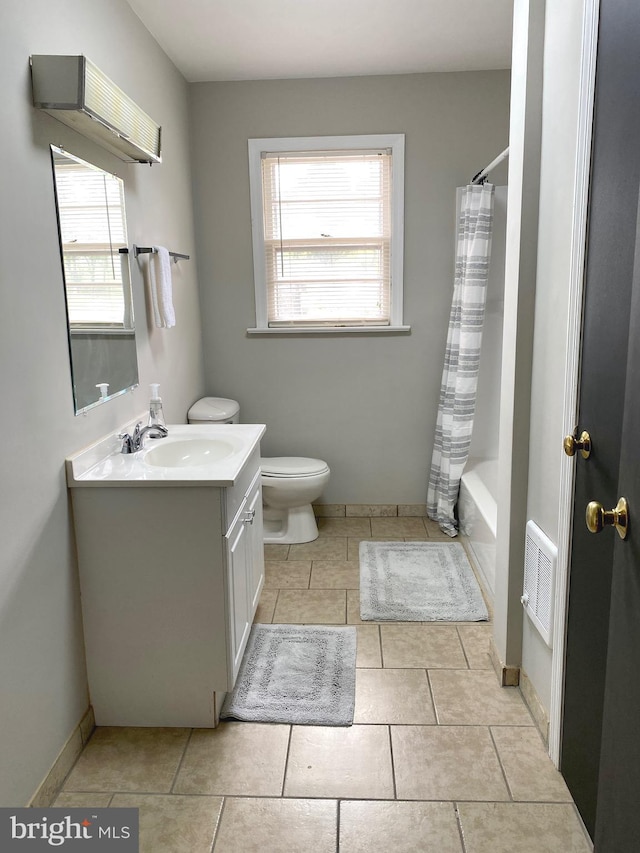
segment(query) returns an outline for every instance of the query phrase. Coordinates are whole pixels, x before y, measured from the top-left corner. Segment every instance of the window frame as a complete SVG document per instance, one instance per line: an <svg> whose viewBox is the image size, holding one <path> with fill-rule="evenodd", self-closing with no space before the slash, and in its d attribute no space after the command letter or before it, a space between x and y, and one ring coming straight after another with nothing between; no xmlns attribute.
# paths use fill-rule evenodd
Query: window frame
<svg viewBox="0 0 640 853"><path fill-rule="evenodd" d="M404 201L404 134L363 135L248 139L248 146L256 320L256 326L246 330L251 334L329 334L360 333L377 334L409 331L410 327L403 324ZM391 252L390 323L383 325L368 324L360 326L330 325L297 325L270 327L268 323L267 287L263 201L262 170L262 152L310 152L386 148L392 151L392 169Z"/></svg>
<svg viewBox="0 0 640 853"><path fill-rule="evenodd" d="M132 334L134 330L132 292L127 253L127 231L124 182L118 175L106 171L56 146L51 146L54 174L54 187L69 330L71 334L97 333L102 334ZM83 310L77 299L83 288L99 302L99 310L108 310L110 289L115 289L122 305L121 319L73 319L76 312ZM67 261L84 259L89 269L102 257L119 269L112 279L76 281L77 272ZM90 186L90 194L74 191L73 178L81 182L110 182L109 193L117 189L117 202L107 194L105 183L105 198L97 201L95 191ZM102 238L83 242L65 240L77 225L79 211L84 219L83 226L89 219L92 235ZM106 218L106 228L94 222L104 214ZM122 239L112 237L112 222L117 233ZM63 155L65 162L56 161L55 154Z"/></svg>

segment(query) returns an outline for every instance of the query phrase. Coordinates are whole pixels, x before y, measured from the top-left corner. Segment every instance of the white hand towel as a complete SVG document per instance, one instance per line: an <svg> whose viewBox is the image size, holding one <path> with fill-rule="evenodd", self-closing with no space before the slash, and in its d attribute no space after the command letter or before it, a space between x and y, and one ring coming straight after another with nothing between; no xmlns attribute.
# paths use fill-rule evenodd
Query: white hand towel
<svg viewBox="0 0 640 853"><path fill-rule="evenodd" d="M160 328L169 328L175 326L175 315L172 297L172 285L170 259L168 250L160 246L154 246L150 259L149 266L150 286L155 325Z"/></svg>

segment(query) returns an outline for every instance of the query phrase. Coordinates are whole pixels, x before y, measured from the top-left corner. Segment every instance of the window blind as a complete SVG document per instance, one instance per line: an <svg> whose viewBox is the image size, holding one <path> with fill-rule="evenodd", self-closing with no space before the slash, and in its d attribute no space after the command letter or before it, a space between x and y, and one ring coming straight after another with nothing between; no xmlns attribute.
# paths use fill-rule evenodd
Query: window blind
<svg viewBox="0 0 640 853"><path fill-rule="evenodd" d="M75 327L96 326L125 327L127 323L121 257L117 250L127 245L122 183L116 178L72 163L64 164L56 163L56 188L64 265L69 321Z"/></svg>
<svg viewBox="0 0 640 853"><path fill-rule="evenodd" d="M263 202L268 314L268 326L317 326L390 325L391 297L391 213L392 157L390 150L327 151L263 153L262 161Z"/></svg>

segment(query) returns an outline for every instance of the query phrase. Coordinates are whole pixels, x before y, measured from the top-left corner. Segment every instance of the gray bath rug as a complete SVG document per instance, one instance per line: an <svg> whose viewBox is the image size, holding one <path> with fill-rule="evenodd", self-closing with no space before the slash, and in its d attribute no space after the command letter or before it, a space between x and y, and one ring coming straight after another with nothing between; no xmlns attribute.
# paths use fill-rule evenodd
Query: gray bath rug
<svg viewBox="0 0 640 853"><path fill-rule="evenodd" d="M420 542L381 542L361 541L359 550L361 582L360 603L362 619L380 621L480 621L488 619L488 613L478 584L462 545L458 543Z"/></svg>
<svg viewBox="0 0 640 853"><path fill-rule="evenodd" d="M234 690L225 698L220 718L247 721L334 726L344 726L353 724L355 693L356 629L352 627L329 627L256 624L252 628Z"/></svg>

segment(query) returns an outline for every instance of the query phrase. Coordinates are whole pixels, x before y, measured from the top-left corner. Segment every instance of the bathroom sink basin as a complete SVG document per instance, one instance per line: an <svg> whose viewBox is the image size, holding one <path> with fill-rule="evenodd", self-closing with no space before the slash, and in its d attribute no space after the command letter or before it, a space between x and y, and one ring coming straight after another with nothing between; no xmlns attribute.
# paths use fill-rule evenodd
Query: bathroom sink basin
<svg viewBox="0 0 640 853"><path fill-rule="evenodd" d="M132 435L140 417L122 424L116 432L105 435L98 441L66 459L67 482L70 488L85 487L147 487L202 486L226 488L235 484L253 458L259 459L259 442L266 429L264 424L169 424L167 437L154 439L144 435L144 449L131 453L122 453L122 436L126 433Z"/></svg>
<svg viewBox="0 0 640 853"><path fill-rule="evenodd" d="M237 452L238 448L229 440L213 438L188 439L171 441L154 446L145 453L144 462L151 465L162 467L191 467L207 465L223 460ZM164 438L156 441L165 442Z"/></svg>

